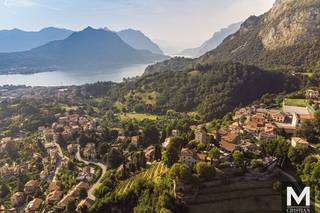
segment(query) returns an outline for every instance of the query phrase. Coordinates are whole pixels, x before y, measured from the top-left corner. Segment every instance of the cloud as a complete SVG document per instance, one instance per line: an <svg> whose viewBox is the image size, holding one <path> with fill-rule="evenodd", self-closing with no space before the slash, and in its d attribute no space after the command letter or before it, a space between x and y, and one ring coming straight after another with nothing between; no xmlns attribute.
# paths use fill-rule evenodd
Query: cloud
<svg viewBox="0 0 320 213"><path fill-rule="evenodd" d="M30 0L3 0L2 3L5 7L34 7L39 5L34 1Z"/></svg>
<svg viewBox="0 0 320 213"><path fill-rule="evenodd" d="M53 10L59 10L61 9L47 4L40 3L39 1L35 0L2 0L1 3L4 6L8 8L38 8L36 7L43 8Z"/></svg>

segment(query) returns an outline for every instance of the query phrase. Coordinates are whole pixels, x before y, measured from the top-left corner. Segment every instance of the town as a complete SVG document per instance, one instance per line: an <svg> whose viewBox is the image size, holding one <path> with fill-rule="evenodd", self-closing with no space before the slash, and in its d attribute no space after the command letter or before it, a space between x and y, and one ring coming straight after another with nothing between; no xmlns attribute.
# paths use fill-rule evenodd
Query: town
<svg viewBox="0 0 320 213"><path fill-rule="evenodd" d="M153 124L147 124L142 128L136 123L129 123L116 125L108 126L102 117L94 113L88 114L78 106L68 106L75 104L79 98L74 91L80 88L59 88L47 90L43 88L19 88L2 89L2 104L9 106L16 104L16 100L38 100L50 93L55 102L65 105L64 100L74 100L61 110L46 108L51 105L41 106L40 111L30 113L41 113L41 117L46 117L44 125L35 126L35 133L29 133L23 122L23 117L19 118L13 113L11 119L15 119L21 122L19 133L12 133L2 125L0 153L2 153L0 172L1 180L1 212L58 212L72 208L80 213L90 209L101 195L101 188L106 181L106 177L110 177L110 172L117 174L119 180L118 193L129 191L138 175L151 177L163 174L171 167L176 170L187 169L181 166L186 165L191 175L194 167L200 179L205 181L216 180L241 174L250 180L260 177L266 180L272 176L276 167L284 160L284 156L273 154L280 144L293 152L297 150L315 155L319 152L319 145L303 136L303 126L317 118L316 112L319 102L319 91L315 89L307 89L302 99L284 98L280 106L270 106L260 103L237 109L232 113L227 115L221 120L217 120L207 123L200 123L190 120L182 125L172 125L168 128L160 130ZM187 193L188 187L193 182L187 178L176 174L174 190L177 198L188 200ZM166 118L176 120L180 115L174 115L169 114ZM294 175L282 168L281 173L294 177Z"/></svg>

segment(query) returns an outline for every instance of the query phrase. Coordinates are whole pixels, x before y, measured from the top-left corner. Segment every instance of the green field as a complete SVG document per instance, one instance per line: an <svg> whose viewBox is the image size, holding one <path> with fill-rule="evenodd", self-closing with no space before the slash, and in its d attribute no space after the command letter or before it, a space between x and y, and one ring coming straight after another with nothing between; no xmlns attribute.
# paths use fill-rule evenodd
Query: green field
<svg viewBox="0 0 320 213"><path fill-rule="evenodd" d="M142 102L143 103L147 105L149 104L150 105L155 106L157 102L157 98L159 95L160 94L154 91L152 92L144 92L130 91L125 97L126 101L129 101L131 99L141 100Z"/></svg>
<svg viewBox="0 0 320 213"><path fill-rule="evenodd" d="M124 121L129 120L133 120L142 121L146 119L149 120L157 120L158 118L158 116L156 115L147 114L139 113L123 113L119 115L120 119L120 120Z"/></svg>
<svg viewBox="0 0 320 213"><path fill-rule="evenodd" d="M284 101L284 105L291 106L306 107L307 105L307 100L305 99L285 99Z"/></svg>

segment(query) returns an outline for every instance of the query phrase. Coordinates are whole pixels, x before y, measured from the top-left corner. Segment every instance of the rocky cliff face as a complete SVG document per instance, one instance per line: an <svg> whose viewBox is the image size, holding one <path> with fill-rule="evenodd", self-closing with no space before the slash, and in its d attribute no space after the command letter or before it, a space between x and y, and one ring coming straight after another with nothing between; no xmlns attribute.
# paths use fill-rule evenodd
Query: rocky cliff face
<svg viewBox="0 0 320 213"><path fill-rule="evenodd" d="M317 35L317 32L320 32L320 0L277 0L272 9L263 17L262 22L264 26L260 32L259 35L263 44L266 49L275 49L280 47L291 46L295 44L300 41L311 39L315 36L319 36L320 34Z"/></svg>
<svg viewBox="0 0 320 213"><path fill-rule="evenodd" d="M240 62L246 64L251 64L268 69L287 70L292 70L303 71L307 69L319 69L320 53L320 0L277 0L271 10L264 14L258 17L254 16L249 17L241 26L239 31L225 39L223 43L214 50L199 58L198 63L210 63L218 61L229 61Z"/></svg>

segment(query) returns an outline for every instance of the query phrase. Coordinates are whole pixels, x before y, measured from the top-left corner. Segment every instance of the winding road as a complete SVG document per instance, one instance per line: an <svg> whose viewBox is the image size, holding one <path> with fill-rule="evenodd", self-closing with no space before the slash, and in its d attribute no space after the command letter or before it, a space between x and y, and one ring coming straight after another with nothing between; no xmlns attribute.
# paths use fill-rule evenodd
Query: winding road
<svg viewBox="0 0 320 213"><path fill-rule="evenodd" d="M61 147L58 143L54 142L55 145L58 151L58 155L60 156L60 160L59 158L56 166L56 171L55 169L53 180L56 180L57 176L59 171L62 166L62 161L67 160L68 160L70 159L66 156L64 154Z"/></svg>
<svg viewBox="0 0 320 213"><path fill-rule="evenodd" d="M92 200L95 200L96 198L94 195L94 191L96 188L96 187L100 185L105 174L106 174L107 168L106 166L101 163L98 162L85 160L81 157L80 152L80 146L78 146L78 150L76 154L76 159L81 162L82 162L87 165L92 164L93 164L101 168L102 172L100 177L99 178L90 188L88 192L88 198Z"/></svg>

